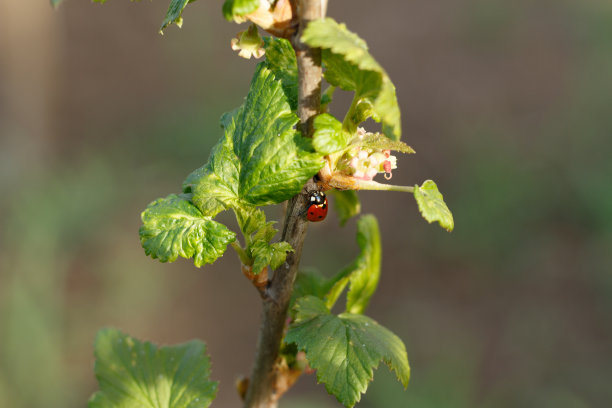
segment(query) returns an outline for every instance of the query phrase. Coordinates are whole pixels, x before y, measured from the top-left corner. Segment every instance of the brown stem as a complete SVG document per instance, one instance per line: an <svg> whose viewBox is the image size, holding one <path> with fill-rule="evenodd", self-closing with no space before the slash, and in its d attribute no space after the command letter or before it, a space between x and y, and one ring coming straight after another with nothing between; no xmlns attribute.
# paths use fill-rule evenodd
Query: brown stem
<svg viewBox="0 0 612 408"><path fill-rule="evenodd" d="M278 378L282 371L279 367L279 351L286 323L288 307L297 273L308 222L304 216L309 191L317 189L315 183L311 180L304 187L301 193L289 200L285 217L282 235L282 240L287 242L294 248L294 252L288 254L286 262L276 270L270 282L263 300L262 320L259 335L255 363L244 402L244 408L275 408L285 387L277 387L282 381ZM292 42L297 58L299 82L298 113L301 123L301 131L304 136L312 137L312 121L315 115L319 113L320 105L322 72L320 50L310 48L299 41L301 33L309 21L324 17L324 6L327 2L323 0L298 0L297 5L299 29Z"/></svg>

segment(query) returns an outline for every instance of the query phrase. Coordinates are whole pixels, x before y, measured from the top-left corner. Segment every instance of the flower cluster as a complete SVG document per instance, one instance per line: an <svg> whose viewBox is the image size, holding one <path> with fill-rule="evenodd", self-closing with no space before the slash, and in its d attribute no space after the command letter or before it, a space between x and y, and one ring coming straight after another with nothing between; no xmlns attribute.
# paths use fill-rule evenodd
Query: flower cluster
<svg viewBox="0 0 612 408"><path fill-rule="evenodd" d="M346 152L343 155L338 161L335 169L356 179L371 181L378 173L385 173L385 179L389 180L392 176L392 170L397 168L397 160L395 156L391 155L391 150L387 149L375 149L357 145ZM357 132L356 143L357 143L369 134L362 128L358 128Z"/></svg>

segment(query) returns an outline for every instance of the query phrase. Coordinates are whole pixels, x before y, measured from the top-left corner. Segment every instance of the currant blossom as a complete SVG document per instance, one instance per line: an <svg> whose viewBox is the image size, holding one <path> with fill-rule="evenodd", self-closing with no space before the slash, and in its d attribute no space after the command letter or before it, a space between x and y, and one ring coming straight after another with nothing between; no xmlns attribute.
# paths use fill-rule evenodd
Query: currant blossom
<svg viewBox="0 0 612 408"><path fill-rule="evenodd" d="M248 29L242 32L238 33L236 37L231 40L231 48L235 51L239 51L239 56L246 59L250 59L252 55L256 58L261 58L265 53L264 42L259 33L256 25L252 24Z"/></svg>
<svg viewBox="0 0 612 408"><path fill-rule="evenodd" d="M391 155L391 151L387 149L379 149L365 148L358 145L364 138L369 135L363 128L357 128L357 134L351 143L356 145L342 156L336 165L336 169L341 172L356 179L371 181L378 173L385 173L385 177L388 181L392 176L392 169L397 168L397 160L395 156Z"/></svg>
<svg viewBox="0 0 612 408"><path fill-rule="evenodd" d="M355 190L368 190L413 191L413 187L407 186L396 186L379 183L373 180L377 174L383 173L386 180L392 179L392 170L397 168L397 157L391 154L390 148L381 148L390 145L381 141L382 135L369 133L360 127L356 130L355 135L350 143L351 147L338 155L332 154L327 157L325 168L320 170L319 175L320 183L324 189ZM403 145L402 151L408 153L414 152L409 146Z"/></svg>

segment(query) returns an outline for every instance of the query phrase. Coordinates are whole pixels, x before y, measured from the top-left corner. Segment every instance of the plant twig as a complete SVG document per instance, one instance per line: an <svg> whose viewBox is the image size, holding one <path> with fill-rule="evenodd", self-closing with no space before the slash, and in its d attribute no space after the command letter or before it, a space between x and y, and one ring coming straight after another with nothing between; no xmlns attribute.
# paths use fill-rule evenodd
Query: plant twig
<svg viewBox="0 0 612 408"><path fill-rule="evenodd" d="M278 400L287 387L279 387L279 377L282 373L279 364L279 351L286 323L288 307L300 259L308 223L304 216L308 193L316 189L315 182L309 181L300 194L292 198L288 203L282 235L282 240L287 242L294 248L294 252L288 254L285 263L275 271L266 291L267 296L263 297L263 309L255 362L244 402L244 408L276 408ZM312 123L314 116L319 113L321 92L321 63L320 50L310 48L299 41L301 33L309 21L324 17L325 0L299 0L297 4L299 29L292 42L297 57L299 81L298 115L300 119L302 135L312 137Z"/></svg>

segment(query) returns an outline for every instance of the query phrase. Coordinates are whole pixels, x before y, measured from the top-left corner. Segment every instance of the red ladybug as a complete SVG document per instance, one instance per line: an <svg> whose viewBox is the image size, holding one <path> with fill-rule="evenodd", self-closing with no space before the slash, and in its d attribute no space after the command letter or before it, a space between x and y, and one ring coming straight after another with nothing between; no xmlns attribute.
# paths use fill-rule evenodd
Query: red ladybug
<svg viewBox="0 0 612 408"><path fill-rule="evenodd" d="M308 200L307 219L312 222L318 222L324 220L327 214L328 210L328 202L326 196L323 192L315 191L309 194Z"/></svg>

